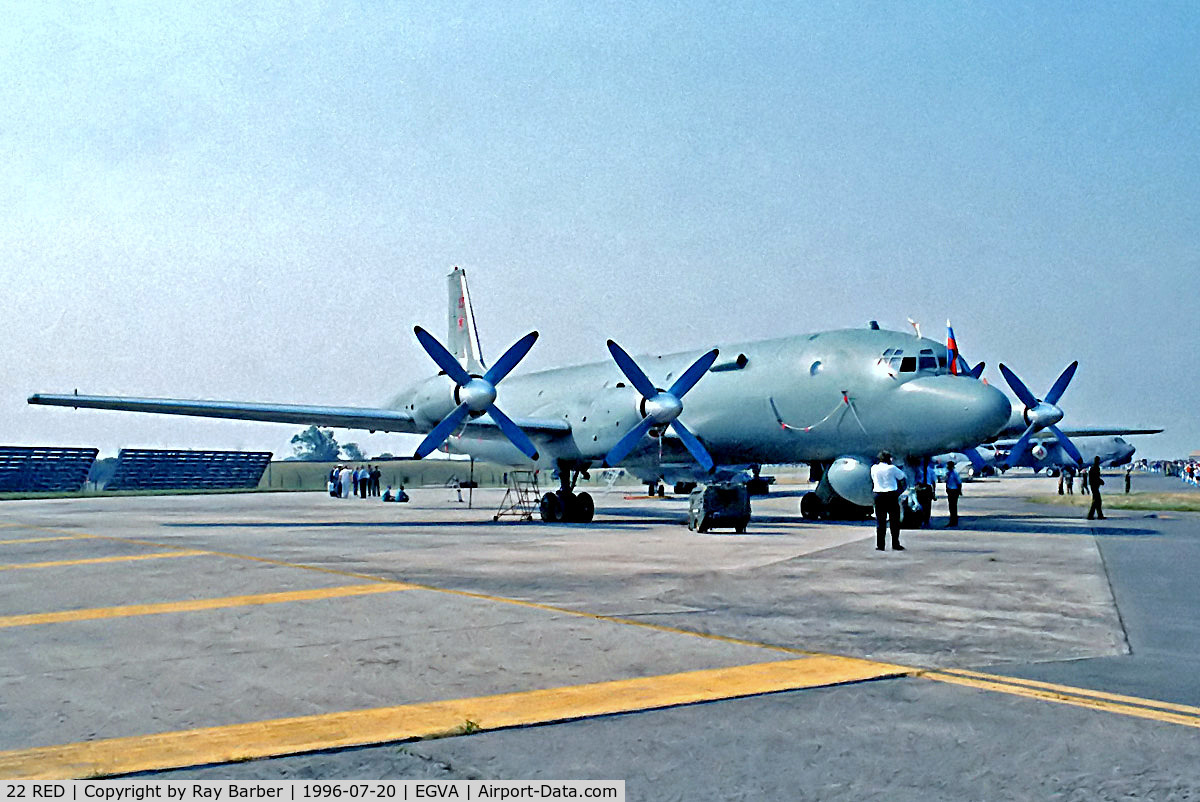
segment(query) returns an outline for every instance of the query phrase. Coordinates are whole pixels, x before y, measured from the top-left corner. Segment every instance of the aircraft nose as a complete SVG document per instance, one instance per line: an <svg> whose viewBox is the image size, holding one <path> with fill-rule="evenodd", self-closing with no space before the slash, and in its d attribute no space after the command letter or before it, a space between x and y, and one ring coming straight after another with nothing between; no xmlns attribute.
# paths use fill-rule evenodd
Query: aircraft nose
<svg viewBox="0 0 1200 802"><path fill-rule="evenodd" d="M898 388L901 393L912 399L912 408L922 410L921 425L939 440L932 446L944 451L958 450L973 447L993 436L1007 424L1011 413L1011 404L1005 395L994 387L969 377L943 375L916 377Z"/></svg>

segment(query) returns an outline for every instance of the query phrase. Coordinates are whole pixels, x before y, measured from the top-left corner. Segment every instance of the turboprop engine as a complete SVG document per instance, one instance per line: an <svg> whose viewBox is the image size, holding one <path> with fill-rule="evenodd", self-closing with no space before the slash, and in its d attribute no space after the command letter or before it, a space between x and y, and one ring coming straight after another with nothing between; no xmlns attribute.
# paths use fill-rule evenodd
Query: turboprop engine
<svg viewBox="0 0 1200 802"><path fill-rule="evenodd" d="M833 490L844 499L862 507L869 507L873 505L873 487L870 475L871 461L864 458L847 456L836 459L826 471L826 477Z"/></svg>
<svg viewBox="0 0 1200 802"><path fill-rule="evenodd" d="M457 407L460 402L456 397L457 385L446 375L442 375L423 381L416 389L412 398L412 411L415 419L426 425L433 426Z"/></svg>

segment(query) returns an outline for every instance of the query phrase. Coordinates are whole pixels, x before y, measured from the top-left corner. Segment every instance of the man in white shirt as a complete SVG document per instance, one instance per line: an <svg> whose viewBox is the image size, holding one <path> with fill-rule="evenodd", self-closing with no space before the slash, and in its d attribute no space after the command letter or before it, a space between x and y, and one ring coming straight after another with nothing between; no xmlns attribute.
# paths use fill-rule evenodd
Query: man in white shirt
<svg viewBox="0 0 1200 802"><path fill-rule="evenodd" d="M885 550L885 533L890 518L891 537L893 550L905 550L899 541L900 514L899 497L902 486L906 481L903 471L892 464L892 454L884 450L878 456L879 462L872 466L870 471L874 494L874 506L877 528L877 550Z"/></svg>

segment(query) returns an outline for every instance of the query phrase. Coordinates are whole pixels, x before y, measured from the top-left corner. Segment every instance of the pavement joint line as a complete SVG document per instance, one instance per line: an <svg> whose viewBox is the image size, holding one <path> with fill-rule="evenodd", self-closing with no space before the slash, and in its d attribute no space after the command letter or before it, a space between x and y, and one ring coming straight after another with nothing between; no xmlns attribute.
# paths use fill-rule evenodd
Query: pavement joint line
<svg viewBox="0 0 1200 802"><path fill-rule="evenodd" d="M402 583L382 584L365 583L363 584L305 590L155 603L4 616L0 616L0 628L121 618L163 614L191 612L292 602L330 599L415 589L413 586Z"/></svg>
<svg viewBox="0 0 1200 802"><path fill-rule="evenodd" d="M0 571L40 568L103 564L179 557L202 556L208 556L210 552L195 550L186 550L176 549L168 552L149 554L113 556L106 557L27 563L16 563L0 564Z"/></svg>
<svg viewBox="0 0 1200 802"><path fill-rule="evenodd" d="M459 699L296 717L146 735L115 738L0 752L0 778L33 780L107 776L272 757L341 748L382 744L646 711L723 700L904 676L911 668L841 656L803 658Z"/></svg>
<svg viewBox="0 0 1200 802"><path fill-rule="evenodd" d="M1074 706L1196 728L1200 728L1200 716L1182 714L1143 706L1151 700L1140 700L1138 705L1119 703L1090 695L1080 695L1077 691L1089 694L1094 693L1083 689L1070 688L1070 693L1001 681L1009 678L999 677L983 679L933 670L919 670L913 676L941 682Z"/></svg>
<svg viewBox="0 0 1200 802"><path fill-rule="evenodd" d="M1072 686L1067 686L1019 677L1014 677L977 672L964 669L938 669L938 672L988 681L1046 690L1072 696L1088 697L1153 709L1158 709L1200 717L1200 707L1186 705Z"/></svg>
<svg viewBox="0 0 1200 802"><path fill-rule="evenodd" d="M4 540L0 540L0 545L5 545L28 544L46 542L83 539L77 536L57 536Z"/></svg>

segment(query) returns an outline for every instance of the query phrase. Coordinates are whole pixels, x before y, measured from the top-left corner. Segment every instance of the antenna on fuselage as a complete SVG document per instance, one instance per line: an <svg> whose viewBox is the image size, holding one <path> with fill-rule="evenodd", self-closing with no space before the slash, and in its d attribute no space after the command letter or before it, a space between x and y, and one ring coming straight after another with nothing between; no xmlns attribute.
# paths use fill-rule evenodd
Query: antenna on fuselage
<svg viewBox="0 0 1200 802"><path fill-rule="evenodd" d="M920 338L921 336L920 324L912 318L910 317L906 319L908 322L914 329L917 337Z"/></svg>

